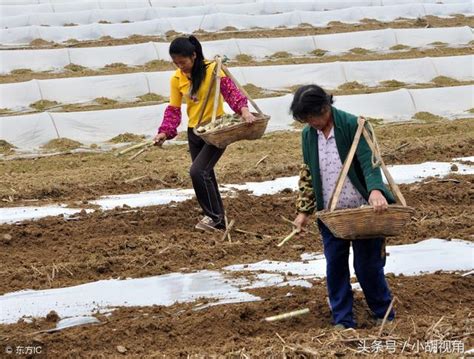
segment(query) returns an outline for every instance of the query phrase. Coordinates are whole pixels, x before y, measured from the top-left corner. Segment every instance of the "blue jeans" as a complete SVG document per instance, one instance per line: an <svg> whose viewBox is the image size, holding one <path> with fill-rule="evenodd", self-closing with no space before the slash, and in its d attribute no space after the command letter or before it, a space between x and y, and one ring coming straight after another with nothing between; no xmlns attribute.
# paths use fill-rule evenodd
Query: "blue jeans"
<svg viewBox="0 0 474 359"><path fill-rule="evenodd" d="M327 277L327 287L334 324L342 324L346 327L355 327L356 323L353 317L353 295L350 283L349 256L349 250L351 242L353 247L354 267L355 273L365 296L368 305L376 318L383 318L391 302L391 294L384 273L386 258L384 248L384 238L362 239L351 241L335 237L322 222L318 221L319 228L323 241L325 255L327 263L326 271ZM392 308L387 320L393 320L395 315Z"/></svg>

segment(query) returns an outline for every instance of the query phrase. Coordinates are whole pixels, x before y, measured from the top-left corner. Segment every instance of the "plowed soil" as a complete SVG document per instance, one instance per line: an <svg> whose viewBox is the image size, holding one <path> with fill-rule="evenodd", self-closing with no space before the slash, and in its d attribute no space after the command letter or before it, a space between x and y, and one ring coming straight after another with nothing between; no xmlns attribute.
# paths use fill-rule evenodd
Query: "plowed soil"
<svg viewBox="0 0 474 359"><path fill-rule="evenodd" d="M127 156L117 157L112 153L82 153L22 160L0 161L1 180L0 185L0 206L35 205L61 201L76 206L84 201L95 199L102 195L128 193L166 188L192 188L188 173L191 161L186 144L153 148L133 161L128 159L133 153ZM474 120L470 118L456 121L444 120L404 124L397 123L390 125L376 126L375 131L387 165L418 163L429 161L450 161L454 158L473 155L474 141ZM230 145L215 168L220 183L238 183L269 180L279 177L297 175L301 160L300 132L279 132L267 134L261 140L240 142ZM184 139L184 135L179 135L179 139Z"/></svg>
<svg viewBox="0 0 474 359"><path fill-rule="evenodd" d="M435 340L458 343L458 351L442 357L460 357L462 343L462 353L474 345L472 334L474 322L470 305L474 299L472 278L456 275L438 273L419 277L406 277L388 278L393 294L399 299L395 305L397 319L378 336L379 329L371 318L361 292L356 292L354 307L360 329L335 332L331 327L324 281L314 281L312 288L268 288L250 291L263 299L258 302L213 307L196 311L193 304L177 305L166 307L125 308L115 311L110 317L98 316L104 324L80 327L50 334L30 334L41 330L54 327L54 322L41 319L29 324L23 322L4 328L5 341L44 346L51 357L101 358L106 357L193 358L316 358L367 356L376 357L431 357L436 355L428 350L428 344ZM310 308L310 314L280 322L266 323L264 317L302 308Z"/></svg>
<svg viewBox="0 0 474 359"><path fill-rule="evenodd" d="M46 319L0 326L0 345L16 343L44 345L50 357L125 357L185 358L218 357L241 358L280 357L299 358L349 356L359 355L362 342L368 347L366 355L378 357L376 341L396 343L396 352L387 354L395 357L414 356L429 357L433 355L422 348L430 339L462 343L465 350L472 349L474 284L471 276L464 277L457 273L437 273L417 277L387 276L396 300L397 320L380 334L369 314L361 293L356 291L355 310L360 328L337 333L331 326L324 280L314 280L312 288L289 287L260 289L250 291L263 299L259 302L216 306L201 310L194 310L197 303L179 304L167 307L120 308L108 316L96 315L104 324L78 327L51 334L39 334L34 332L53 327L57 318L52 314ZM140 209L120 208L104 212L82 213L72 218L52 217L10 225L0 225L0 294L19 290L57 288L111 278L138 278L176 272L188 272L204 269L218 269L230 264L250 263L266 259L297 261L302 253L322 251L321 242L315 226L310 229L316 233L295 238L279 249L275 245L293 229L280 216L293 219L295 214L295 193L285 190L277 194L256 197L244 192L224 199L229 219L236 219L236 229L254 233L232 232L232 241L222 240L222 233L201 233L193 229L201 214L195 200ZM86 202L102 195L191 186L187 173L190 162L185 145L152 149L134 162L111 154L79 154L0 162L2 206L14 206L63 202L76 206L92 207ZM473 241L474 176L456 174L444 179L430 178L420 183L400 186L408 202L416 211L411 222L400 235L389 239L388 245L413 243L430 238L457 238ZM376 131L388 164L404 164L428 161L449 161L455 157L473 155L473 120L459 120L377 126ZM229 147L216 169L220 183L240 183L296 175L301 161L299 132L272 133L257 141L237 143ZM311 314L275 323L264 322L264 317L306 307Z"/></svg>
<svg viewBox="0 0 474 359"><path fill-rule="evenodd" d="M0 225L1 264L0 293L27 288L42 289L72 285L113 277L141 277L179 271L191 271L199 269L214 269L237 263L249 263L267 259L292 261L299 260L301 253L321 251L322 247L318 234L306 234L279 249L275 245L291 232L291 226L280 217L293 218L295 214L295 194L289 190L275 195L258 197L242 193L238 197L224 199L229 219L235 219L237 229L259 234L254 235L232 232L232 242L222 239L222 233L202 233L195 230L194 226L201 214L194 199L172 206L147 207L136 211L124 209L80 215L74 220L66 220L62 217L51 217L18 225ZM400 186L409 204L417 209L411 224L401 235L389 239L389 245L413 243L432 237L447 239L454 238L474 240L472 208L474 200L474 175L452 177L446 183L434 179L425 183ZM54 266L60 264L59 270L52 282L48 279ZM318 232L314 225L311 230Z"/></svg>

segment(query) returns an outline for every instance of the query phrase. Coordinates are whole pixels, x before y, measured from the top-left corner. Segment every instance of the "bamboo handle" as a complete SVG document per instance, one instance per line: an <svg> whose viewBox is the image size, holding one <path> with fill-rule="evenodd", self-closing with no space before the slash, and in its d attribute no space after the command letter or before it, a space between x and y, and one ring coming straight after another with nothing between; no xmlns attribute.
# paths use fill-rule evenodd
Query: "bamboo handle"
<svg viewBox="0 0 474 359"><path fill-rule="evenodd" d="M216 76L215 74L216 82L216 87L214 95L214 99L212 115L212 120L210 121L214 122L216 118L219 99L220 93L220 88L221 78L220 74L222 66L222 62L220 56L216 56L215 58L217 63L216 68Z"/></svg>
<svg viewBox="0 0 474 359"><path fill-rule="evenodd" d="M395 182L389 171L385 164L381 155L377 149L368 132L364 126L363 130L363 134L366 140L366 141L380 163L383 171L386 177L390 187L402 205L406 207L407 205L406 201L398 186Z"/></svg>
<svg viewBox="0 0 474 359"><path fill-rule="evenodd" d="M328 205L329 209L331 212L335 210L340 195L343 187L344 182L348 172L354 156L363 130L364 129L365 119L359 117L358 122L359 125L357 130L349 152L347 156L342 169L338 177L335 188Z"/></svg>
<svg viewBox="0 0 474 359"><path fill-rule="evenodd" d="M262 111L255 102L250 96L245 89L240 84L236 79L230 72L226 66L222 66L222 69L227 76L232 80L242 93L246 96L249 101L260 115L264 115Z"/></svg>
<svg viewBox="0 0 474 359"><path fill-rule="evenodd" d="M198 127L199 125L202 121L204 113L207 103L208 103L211 91L215 82L215 77L213 74L212 77L211 82L207 91L205 99L201 109L198 121L195 127Z"/></svg>

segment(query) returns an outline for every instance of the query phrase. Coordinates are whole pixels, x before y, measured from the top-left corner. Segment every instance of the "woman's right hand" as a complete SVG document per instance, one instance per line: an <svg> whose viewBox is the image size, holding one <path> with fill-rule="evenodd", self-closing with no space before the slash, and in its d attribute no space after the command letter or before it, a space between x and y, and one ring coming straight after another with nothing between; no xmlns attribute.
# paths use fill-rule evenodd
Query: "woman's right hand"
<svg viewBox="0 0 474 359"><path fill-rule="evenodd" d="M153 141L155 146L160 146L164 143L167 138L166 134L164 133L159 133L154 137Z"/></svg>
<svg viewBox="0 0 474 359"><path fill-rule="evenodd" d="M295 228L301 232L303 229L308 223L309 219L309 215L301 212L300 214L299 212L293 223L295 227Z"/></svg>

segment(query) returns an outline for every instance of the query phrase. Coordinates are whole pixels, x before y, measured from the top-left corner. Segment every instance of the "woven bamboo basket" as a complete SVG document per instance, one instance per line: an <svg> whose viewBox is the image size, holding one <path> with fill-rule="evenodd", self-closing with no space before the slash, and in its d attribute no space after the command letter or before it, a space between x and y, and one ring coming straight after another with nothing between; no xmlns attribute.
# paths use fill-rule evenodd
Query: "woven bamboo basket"
<svg viewBox="0 0 474 359"><path fill-rule="evenodd" d="M234 142L241 140L254 140L262 137L266 129L270 117L266 115L262 115L257 113L253 113L257 120L251 124L243 123L239 123L215 130L202 133L197 132L201 126L193 128L194 133L202 138L207 143L215 146L219 148L224 148Z"/></svg>
<svg viewBox="0 0 474 359"><path fill-rule="evenodd" d="M408 206L403 196L388 170L380 154L374 135L369 133L365 127L365 121L362 117L358 119L359 126L350 150L339 176L327 210L317 212L317 216L328 228L335 237L345 239L351 240L393 236L397 235L406 225L410 220L414 213L414 209ZM388 181L390 188L394 193L401 205L389 205L387 209L380 213L376 213L371 206L364 206L359 208L349 209L335 209L346 177L362 134L366 140L374 155L381 167Z"/></svg>
<svg viewBox="0 0 474 359"><path fill-rule="evenodd" d="M373 208L369 206L355 209L343 209L332 211L324 211L318 212L318 217L328 228L335 237L352 240L381 237L395 236L403 229L414 213L414 209L410 207L398 205L389 205L388 209L381 213L374 213Z"/></svg>
<svg viewBox="0 0 474 359"><path fill-rule="evenodd" d="M216 69L210 86L207 92L203 107L200 114L198 123L193 131L196 135L201 137L206 143L213 145L219 148L224 148L234 142L241 140L254 140L262 137L266 129L270 116L264 114L258 106L230 72L226 67L222 65L221 58L216 55ZM203 114L204 110L208 102L212 88L216 84L216 89L220 89L220 75L221 69L236 85L242 92L257 111L252 113L256 119L253 123L249 124L244 122L235 124L222 128L201 133L197 130L202 126ZM206 124L216 120L217 105L220 92L216 90L214 94L214 100L212 118L203 122Z"/></svg>

